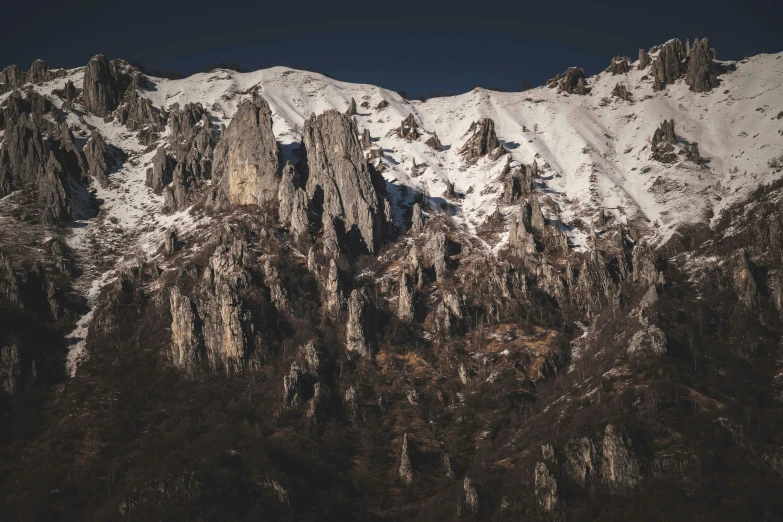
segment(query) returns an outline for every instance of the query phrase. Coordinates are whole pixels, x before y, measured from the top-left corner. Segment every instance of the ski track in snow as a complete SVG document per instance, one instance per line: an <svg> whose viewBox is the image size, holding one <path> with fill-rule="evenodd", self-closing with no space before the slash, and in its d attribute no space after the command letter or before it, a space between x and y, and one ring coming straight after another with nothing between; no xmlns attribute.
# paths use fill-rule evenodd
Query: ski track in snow
<svg viewBox="0 0 783 522"><path fill-rule="evenodd" d="M449 201L455 222L470 234L494 211L503 188L499 178L507 157L492 161L485 157L474 165L466 165L459 153L471 123L485 117L494 119L496 132L515 164L537 161L542 171L536 190L548 219L562 223L576 249L586 249L588 226L602 207L622 223L632 222L649 230L651 243L663 243L683 224L715 220L723 208L746 197L756 187L780 177L767 166L768 160L783 153L779 131L783 123L774 116L783 109L783 52L736 62L736 70L720 76L722 84L710 93L692 93L682 79L659 93L653 92L648 69L615 76L607 71L586 80L593 93L587 96L567 95L545 87L510 94L477 88L462 95L431 99L425 102L404 100L395 92L370 85L346 83L314 73L278 67L247 73L219 70L178 80L151 78L154 87L140 92L157 106L170 111L173 104L202 103L217 124L228 125L241 99L255 90L268 101L273 113L273 129L286 158L294 162L306 118L330 109L345 111L353 97L358 104L358 129L368 128L375 144L384 148L385 177L398 223L419 190L436 206L442 203L447 182L452 182L459 199ZM145 174L153 157L125 127L90 115L69 113L67 121L82 144L96 128L107 142L127 152L127 160L111 175L109 188L92 186L88 201L76 201L68 244L76 251L83 272L74 288L87 298L91 311L82 317L69 338L68 368L72 376L84 353L84 341L100 289L115 279L120 268L134 263L141 256L154 257L166 229L174 225L182 235L200 224L186 211L164 216L161 198L145 187ZM683 144L697 141L705 166L683 161L673 166L650 161L650 138L663 119L674 119L676 132ZM423 136L413 143L400 138L394 132L411 112ZM83 67L61 78L32 87L46 96L69 80L81 86ZM632 104L613 98L610 93L617 83L625 84L632 96ZM438 153L423 143L436 131L445 150ZM425 167L417 178L410 175L412 160ZM499 243L486 247L496 253L509 237L504 232ZM390 103L385 109L374 109L382 99ZM514 207L499 205L506 216ZM98 216L91 209L100 201ZM579 218L583 226L570 226Z"/></svg>

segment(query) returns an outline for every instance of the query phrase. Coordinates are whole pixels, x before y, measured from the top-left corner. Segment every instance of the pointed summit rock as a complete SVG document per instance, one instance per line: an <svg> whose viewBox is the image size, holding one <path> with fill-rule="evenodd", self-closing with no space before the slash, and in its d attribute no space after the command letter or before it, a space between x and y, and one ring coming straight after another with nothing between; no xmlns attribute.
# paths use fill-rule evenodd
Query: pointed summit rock
<svg viewBox="0 0 783 522"><path fill-rule="evenodd" d="M380 243L385 221L383 199L383 194L379 193L380 180L374 180L372 171L364 156L354 123L350 117L334 110L330 110L306 120L303 131L303 142L300 166L307 180L305 189L308 199L314 202L325 226L336 219L340 221L350 242L372 253Z"/></svg>
<svg viewBox="0 0 783 522"><path fill-rule="evenodd" d="M213 175L222 178L222 188L227 197L228 204L232 206L251 205L259 205L276 201L282 166L282 156L272 129L272 114L268 104L261 96L255 95L242 101L234 117L226 130L215 151Z"/></svg>

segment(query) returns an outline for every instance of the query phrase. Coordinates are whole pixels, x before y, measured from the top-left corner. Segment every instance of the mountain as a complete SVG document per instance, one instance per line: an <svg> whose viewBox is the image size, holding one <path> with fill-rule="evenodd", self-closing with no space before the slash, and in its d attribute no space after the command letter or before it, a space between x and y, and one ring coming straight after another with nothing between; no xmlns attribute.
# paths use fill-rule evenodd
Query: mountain
<svg viewBox="0 0 783 522"><path fill-rule="evenodd" d="M122 60L97 55L83 68L56 71L37 60L26 73L14 65L0 72L0 512L8 520L278 520L447 520L782 519L783 452L781 393L783 314L783 53L722 62L706 38L684 43L676 39L639 53L639 60L618 56L596 77L572 66L542 87L514 93L477 89L461 95L414 101L377 86L341 82L319 74L279 67L244 73L220 69L180 79L154 78Z"/></svg>

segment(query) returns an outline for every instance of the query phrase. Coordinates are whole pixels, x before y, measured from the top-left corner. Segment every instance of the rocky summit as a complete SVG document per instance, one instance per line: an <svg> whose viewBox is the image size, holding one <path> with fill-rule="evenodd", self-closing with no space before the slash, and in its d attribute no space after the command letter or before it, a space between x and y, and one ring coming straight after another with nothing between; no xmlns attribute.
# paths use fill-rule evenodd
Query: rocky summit
<svg viewBox="0 0 783 522"><path fill-rule="evenodd" d="M783 53L721 61L708 38L673 40L617 58L595 77L572 65L540 87L509 93L483 89L418 102L377 86L342 82L313 72L277 67L248 72L217 69L178 79L159 78L122 59L98 55L76 69L8 66L0 79L0 520L510 520L783 520L783 166Z"/></svg>

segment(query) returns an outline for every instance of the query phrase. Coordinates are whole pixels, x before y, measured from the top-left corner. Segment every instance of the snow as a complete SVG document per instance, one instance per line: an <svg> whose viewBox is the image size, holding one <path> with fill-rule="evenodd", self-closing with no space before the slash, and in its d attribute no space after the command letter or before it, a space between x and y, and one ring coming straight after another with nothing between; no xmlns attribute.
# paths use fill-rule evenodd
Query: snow
<svg viewBox="0 0 783 522"><path fill-rule="evenodd" d="M655 243L665 242L682 224L713 221L726 206L743 199L754 189L781 176L767 165L770 159L783 154L783 120L775 117L783 108L783 56L782 52L724 64L734 70L720 76L722 84L710 93L692 93L681 79L661 92L653 92L648 70L614 76L606 72L587 79L590 96L567 95L545 87L514 93L496 92L478 88L462 95L430 99L425 102L404 100L397 93L373 85L345 83L314 73L278 67L247 73L219 70L176 80L151 78L152 87L140 92L157 106L169 111L174 104L201 103L217 125L228 125L243 97L255 91L267 100L273 112L273 129L287 160L295 161L305 119L330 109L345 111L354 97L358 106L358 129L368 128L375 144L383 148L384 176L398 223L418 191L426 195L435 214L444 205L462 231L472 234L496 208L508 216L514 207L497 204L503 189L499 176L508 157L516 164L537 162L541 171L535 190L547 218L566 232L575 249L587 249L589 226L602 208L622 223L634 223ZM114 280L121 269L143 257L155 257L165 230L174 225L183 236L209 219L193 217L188 210L165 216L162 198L145 187L146 170L154 157L125 127L88 114L77 106L79 114L68 111L68 122L81 146L96 128L109 143L125 151L129 157L110 176L110 186L74 186L74 216L68 240L84 268L74 287L93 307L102 288ZM699 166L684 160L668 166L650 160L650 138L662 121L674 117L677 135L686 143L697 142L706 164ZM485 117L493 118L498 137L510 154L494 161L486 157L468 166L458 152L467 138L471 123ZM73 347L67 366L72 374L83 357L84 338L92 316L91 311L79 320L70 338ZM30 87L46 96L69 80L81 87L84 68L70 70L66 77ZM411 143L396 134L402 120L412 113L423 136ZM632 104L610 97L616 83L623 83L632 95ZM436 131L445 150L436 152L424 143ZM498 252L509 236L505 231L494 245L486 245L488 256ZM447 183L453 183L457 198L444 199ZM421 167L418 177L410 174L413 159ZM374 108L384 99L389 105L380 111ZM62 101L52 96L55 105L62 108Z"/></svg>
<svg viewBox="0 0 783 522"><path fill-rule="evenodd" d="M357 121L360 129L368 128L375 142L384 149L385 176L400 220L403 206L412 203L413 190L403 197L402 185L425 193L435 205L445 202L442 196L448 180L464 198L451 200L455 221L471 233L493 212L502 190L498 177L506 159L479 161L476 165L466 166L458 153L471 123L485 117L493 118L499 139L504 143L515 163L547 165L538 186L540 197L553 200L555 212L542 205L548 218L570 225L576 218L591 218L602 208L624 223L630 221L650 230L655 242L665 241L680 225L714 219L725 206L745 197L754 188L779 176L766 165L769 159L783 152L779 131L783 122L774 118L783 95L783 54L760 55L743 62L726 64L737 69L721 76L722 84L710 93L692 93L682 79L661 92L653 92L648 69L615 76L605 72L587 80L592 92L589 96L566 95L545 87L512 94L476 89L463 95L430 99L425 102L403 100L397 93L371 85L345 83L319 74L278 67L247 73L220 70L179 80L155 79L155 89L145 93L157 105L169 107L174 103L201 102L220 123L228 124L242 98L255 89L268 101L273 112L274 130L285 152L300 142L302 125L309 116L330 109L345 111L353 97L360 106ZM649 138L664 119L674 118L677 135L688 142L697 142L706 163L701 167L684 160L671 167L650 160ZM424 135L415 143L399 138L393 131L412 112ZM624 83L632 94L633 104L611 98L611 92L616 83ZM572 244L585 248L588 229L567 227ZM423 142L436 131L446 150L436 153ZM428 165L420 177L410 177L411 160ZM382 99L390 105L381 111L374 108ZM501 206L506 215L512 210Z"/></svg>

